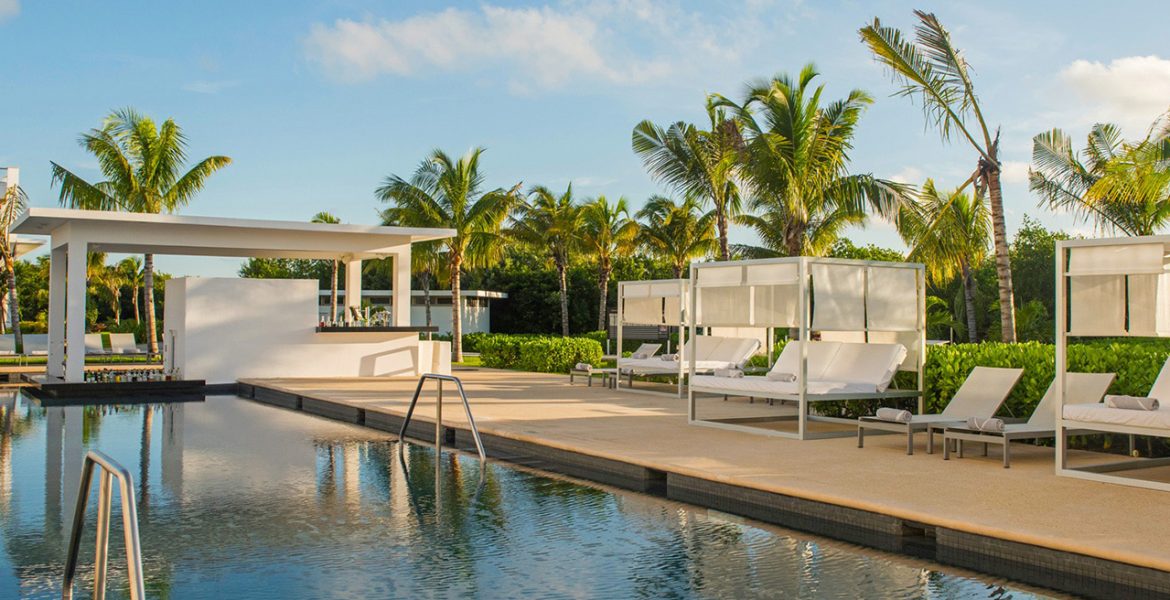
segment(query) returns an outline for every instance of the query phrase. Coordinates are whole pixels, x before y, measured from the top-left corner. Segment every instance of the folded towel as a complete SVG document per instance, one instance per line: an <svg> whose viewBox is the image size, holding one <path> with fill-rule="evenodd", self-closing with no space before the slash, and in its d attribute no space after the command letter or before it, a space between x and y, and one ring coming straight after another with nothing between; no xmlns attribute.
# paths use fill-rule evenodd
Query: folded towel
<svg viewBox="0 0 1170 600"><path fill-rule="evenodd" d="M576 364L574 370L579 371L584 371L591 372L593 368L591 364L582 362Z"/></svg>
<svg viewBox="0 0 1170 600"><path fill-rule="evenodd" d="M1106 405L1113 408L1132 410L1154 411L1159 409L1159 401L1153 398L1119 395L1107 395L1105 398Z"/></svg>
<svg viewBox="0 0 1170 600"><path fill-rule="evenodd" d="M744 371L737 369L717 369L713 372L716 377L734 378L740 378L744 377Z"/></svg>
<svg viewBox="0 0 1170 600"><path fill-rule="evenodd" d="M775 372L770 371L766 375L767 379L772 381L789 382L793 382L797 379L796 375L791 373Z"/></svg>
<svg viewBox="0 0 1170 600"><path fill-rule="evenodd" d="M633 353L631 356L632 359L645 359L649 357L646 353Z"/></svg>
<svg viewBox="0 0 1170 600"><path fill-rule="evenodd" d="M672 362L676 362L680 359L678 354L664 354L660 356L663 361Z"/></svg>
<svg viewBox="0 0 1170 600"><path fill-rule="evenodd" d="M968 429L987 432L1004 432L1005 422L999 418L987 418L969 417L966 423Z"/></svg>
<svg viewBox="0 0 1170 600"><path fill-rule="evenodd" d="M910 411L884 407L878 409L875 414L876 418L881 420L902 423L911 423L913 415L909 412Z"/></svg>

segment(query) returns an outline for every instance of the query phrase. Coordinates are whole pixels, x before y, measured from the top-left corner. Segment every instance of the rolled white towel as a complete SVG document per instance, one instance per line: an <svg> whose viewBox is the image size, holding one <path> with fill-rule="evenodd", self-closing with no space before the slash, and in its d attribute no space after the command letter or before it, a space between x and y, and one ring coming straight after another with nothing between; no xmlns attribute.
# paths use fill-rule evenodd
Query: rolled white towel
<svg viewBox="0 0 1170 600"><path fill-rule="evenodd" d="M1105 402L1107 406L1114 408L1133 410L1154 411L1159 409L1159 401L1153 398L1122 395L1106 395Z"/></svg>
<svg viewBox="0 0 1170 600"><path fill-rule="evenodd" d="M679 354L661 354L661 360L669 362L677 362L679 358Z"/></svg>
<svg viewBox="0 0 1170 600"><path fill-rule="evenodd" d="M967 419L967 428L978 431L991 432L1003 432L1005 427L1005 423L1002 419L993 417L989 418L971 417Z"/></svg>
<svg viewBox="0 0 1170 600"><path fill-rule="evenodd" d="M913 417L912 413L906 410L883 407L876 410L875 417L881 420L902 423L910 423Z"/></svg>
<svg viewBox="0 0 1170 600"><path fill-rule="evenodd" d="M797 378L795 374L789 373L769 371L766 375L767 379L772 381L789 382L794 382Z"/></svg>
<svg viewBox="0 0 1170 600"><path fill-rule="evenodd" d="M593 368L592 364L580 362L575 365L574 370L578 371L582 371L591 372Z"/></svg>
<svg viewBox="0 0 1170 600"><path fill-rule="evenodd" d="M630 358L635 359L639 359L639 360L648 358L649 356L645 353L633 353Z"/></svg>
<svg viewBox="0 0 1170 600"><path fill-rule="evenodd" d="M716 377L734 378L740 378L744 377L744 371L737 369L717 369L713 372Z"/></svg>

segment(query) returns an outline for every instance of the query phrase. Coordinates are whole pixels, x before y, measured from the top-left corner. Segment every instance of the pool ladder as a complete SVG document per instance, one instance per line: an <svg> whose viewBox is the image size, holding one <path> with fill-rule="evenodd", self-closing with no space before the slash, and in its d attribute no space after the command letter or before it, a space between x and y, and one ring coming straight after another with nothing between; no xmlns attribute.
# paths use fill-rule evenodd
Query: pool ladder
<svg viewBox="0 0 1170 600"><path fill-rule="evenodd" d="M428 379L438 381L438 393L436 401L435 434L435 444L440 447L443 438L442 423L443 381L455 383L465 409L466 415L475 443L481 461L487 459L483 444L472 414L468 399L460 379L455 376L430 373L425 373L420 378L399 432L399 439L404 441L406 433L424 385Z"/></svg>
<svg viewBox="0 0 1170 600"><path fill-rule="evenodd" d="M66 561L62 596L64 600L71 600L88 500L95 470L99 471L99 486L93 600L103 600L105 596L109 537L112 502L112 478L118 478L121 500L121 510L126 550L128 583L131 600L139 600L145 598L136 500L133 487L133 479L129 471L101 452L91 450L85 455Z"/></svg>

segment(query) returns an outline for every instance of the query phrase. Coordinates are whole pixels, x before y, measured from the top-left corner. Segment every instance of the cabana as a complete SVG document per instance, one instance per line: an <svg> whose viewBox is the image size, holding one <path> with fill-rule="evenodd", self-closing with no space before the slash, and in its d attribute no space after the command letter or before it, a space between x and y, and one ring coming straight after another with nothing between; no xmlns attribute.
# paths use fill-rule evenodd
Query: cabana
<svg viewBox="0 0 1170 600"><path fill-rule="evenodd" d="M622 358L622 352L625 326L634 326L679 327L680 343L686 323L685 311L690 283L688 279L669 279L619 282L617 304L617 360L618 376L617 383L620 388L622 373L629 373L631 385L633 375L646 375L653 374L676 375L678 379L678 392L681 397L686 368L682 360L671 362L663 361L657 356L641 358Z"/></svg>
<svg viewBox="0 0 1170 600"><path fill-rule="evenodd" d="M1103 337L1170 337L1170 275L1167 258L1170 248L1170 236L1141 237L1060 241L1056 247L1056 324L1055 386L1058 399L1056 469L1058 475L1170 491L1165 467L1170 466L1170 459L1128 459L1104 463L1098 461L1073 467L1069 465L1068 436L1102 433L1170 438L1170 397L1165 397L1165 366L1151 393L1162 404L1158 410L1138 410L1112 407L1107 403L1071 404L1068 376L1068 339ZM1134 473L1135 469L1151 469L1143 473Z"/></svg>
<svg viewBox="0 0 1170 600"><path fill-rule="evenodd" d="M767 376L702 376L690 371L689 421L694 424L802 439L856 435L856 420L820 415L811 409L818 402L850 400L904 400L917 398L918 412L923 412L923 370L925 339L925 268L919 264L804 257L693 264L691 268L690 327L693 333L699 327L787 328L794 336ZM916 389L893 389L889 387L897 370L917 372ZM753 404L726 402L730 397L749 397ZM773 402L755 403L755 398L766 398ZM797 405L794 413L785 403Z"/></svg>

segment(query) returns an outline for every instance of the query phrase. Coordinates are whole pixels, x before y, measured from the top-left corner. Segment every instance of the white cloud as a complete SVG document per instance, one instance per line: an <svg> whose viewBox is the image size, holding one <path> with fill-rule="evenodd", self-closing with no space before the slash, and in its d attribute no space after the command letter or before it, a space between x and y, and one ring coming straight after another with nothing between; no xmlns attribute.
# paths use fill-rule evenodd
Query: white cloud
<svg viewBox="0 0 1170 600"><path fill-rule="evenodd" d="M615 83L633 83L664 76L669 69L665 62L621 56L611 35L600 26L599 17L588 12L550 8L509 8L484 5L478 10L448 9L441 12L421 14L400 20L370 19L359 21L339 19L331 25L315 24L305 40L306 55L333 77L347 81L367 80L383 74L412 77L430 70L466 71L495 66L513 67L513 74L509 86L514 92L521 93L537 88L557 87L579 77Z"/></svg>
<svg viewBox="0 0 1170 600"><path fill-rule="evenodd" d="M920 185L925 179L923 171L913 166L908 166L890 176L889 179L896 182L907 184Z"/></svg>
<svg viewBox="0 0 1170 600"><path fill-rule="evenodd" d="M13 18L19 15L21 9L20 0L0 0L0 22Z"/></svg>
<svg viewBox="0 0 1170 600"><path fill-rule="evenodd" d="M1128 135L1134 137L1144 134L1155 118L1170 109L1170 60L1154 56L1133 56L1115 59L1107 63L1076 60L1061 71L1059 80L1081 104L1080 112L1087 123L1100 122L1114 122L1122 126Z"/></svg>
<svg viewBox="0 0 1170 600"><path fill-rule="evenodd" d="M1001 179L1003 183L1016 184L1028 183L1029 179L1028 174L1030 163L1019 161L1003 161L1001 168Z"/></svg>
<svg viewBox="0 0 1170 600"><path fill-rule="evenodd" d="M196 80L183 85L182 89L186 91L203 94L217 94L221 91L228 88L233 87L239 83L233 80L212 81Z"/></svg>

